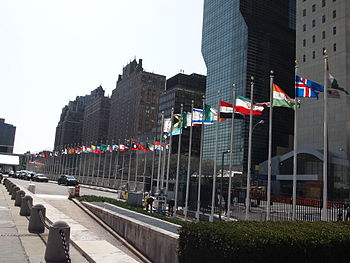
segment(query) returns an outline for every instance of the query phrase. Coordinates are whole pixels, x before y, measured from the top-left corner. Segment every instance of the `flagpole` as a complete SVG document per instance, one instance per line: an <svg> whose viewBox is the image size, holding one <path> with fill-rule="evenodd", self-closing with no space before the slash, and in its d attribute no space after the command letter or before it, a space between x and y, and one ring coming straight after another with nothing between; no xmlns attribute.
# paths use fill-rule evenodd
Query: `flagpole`
<svg viewBox="0 0 350 263"><path fill-rule="evenodd" d="M111 173L112 167L113 153L113 149L114 141L112 138L112 143L111 147L113 148L110 148L110 161L109 165L108 180L108 187L110 187Z"/></svg>
<svg viewBox="0 0 350 263"><path fill-rule="evenodd" d="M100 149L102 150L100 151L104 150L104 162L103 167L102 180L102 184L100 185L105 186L105 173L107 153L108 140L106 140L106 145L105 147L107 148ZM102 144L101 147L102 148Z"/></svg>
<svg viewBox="0 0 350 263"><path fill-rule="evenodd" d="M161 155L162 149L161 151L162 143L163 132L164 118L164 111L162 111L161 114L161 133L159 143L160 141L160 146L158 162L157 173L157 178L156 193L159 193L160 187L160 181L161 165Z"/></svg>
<svg viewBox="0 0 350 263"><path fill-rule="evenodd" d="M190 132L189 145L188 160L187 173L186 186L186 190L185 205L185 209L184 214L185 220L187 220L188 210L189 189L190 187L190 176L191 160L192 142L193 124L192 125L193 117L193 112L194 102L192 99L191 108L191 113Z"/></svg>
<svg viewBox="0 0 350 263"><path fill-rule="evenodd" d="M163 190L164 188L164 181L166 161L166 141L164 138L163 157L162 165L161 178L161 188L159 188Z"/></svg>
<svg viewBox="0 0 350 263"><path fill-rule="evenodd" d="M214 210L215 202L216 186L216 182L217 164L217 160L218 144L219 126L220 108L221 94L221 90L218 90L218 98L219 96L218 103L217 115L216 130L215 143L214 160L213 177L212 196L211 208L211 212L209 220L211 222L213 222L214 218Z"/></svg>
<svg viewBox="0 0 350 263"><path fill-rule="evenodd" d="M125 159L126 151L125 153L125 148L124 148L122 160L121 176L120 184L119 184L118 188L119 188L123 185L124 173Z"/></svg>
<svg viewBox="0 0 350 263"><path fill-rule="evenodd" d="M183 118L183 104L181 104L180 113L180 118L181 122L179 126L180 126L181 130L179 135L178 144L177 161L176 177L175 186L175 205L174 203L175 211L179 210L178 209L178 197L179 179L179 174L180 162L181 146L182 132L183 126L182 128Z"/></svg>
<svg viewBox="0 0 350 263"><path fill-rule="evenodd" d="M170 130L169 147L168 159L167 164L166 182L166 194L168 194L169 179L170 167L171 156L172 148L172 135L173 137L172 131L173 121L174 111L174 107L171 108Z"/></svg>
<svg viewBox="0 0 350 263"><path fill-rule="evenodd" d="M85 171L87 160L87 154L89 154L83 151L83 158L84 156L85 154L85 158L82 159L84 160L83 165L82 178L82 182L84 182L85 184L86 178ZM85 149L86 151L86 148Z"/></svg>
<svg viewBox="0 0 350 263"><path fill-rule="evenodd" d="M294 146L293 165L293 181L292 200L292 220L296 220L296 201L297 197L296 193L297 181L297 155L298 151L297 146L297 119L298 103L297 99L296 88L294 88L295 94L295 100L294 119ZM298 72L298 61L295 61L295 76L297 76Z"/></svg>
<svg viewBox="0 0 350 263"><path fill-rule="evenodd" d="M91 165L91 152L92 148L91 147L93 142L91 140L90 147L90 152L87 152L87 157L89 157L88 159L88 163L87 167L88 165L86 180L86 184L88 184L89 180L90 169Z"/></svg>
<svg viewBox="0 0 350 263"><path fill-rule="evenodd" d="M130 149L132 144L132 138L130 138L129 149L129 163L128 170L127 185L127 190L129 190L130 179L131 175L131 171L132 155L132 149Z"/></svg>
<svg viewBox="0 0 350 263"><path fill-rule="evenodd" d="M138 161L139 157L138 156L139 152L139 148L136 152L136 157L135 172L135 183L134 190L136 193L137 189L138 173Z"/></svg>
<svg viewBox="0 0 350 263"><path fill-rule="evenodd" d="M327 205L328 197L327 186L327 182L328 162L328 121L327 117L328 105L328 96L327 92L328 84L328 66L327 68L328 62L328 57L326 49L324 52L324 151L323 156L324 154L323 171L323 199L322 212L321 216L322 221L327 221Z"/></svg>
<svg viewBox="0 0 350 263"><path fill-rule="evenodd" d="M201 186L202 168L203 149L204 135L204 130L205 112L205 96L203 96L203 102L202 109L203 107L202 122L200 140L200 150L199 167L198 184L197 203L197 209L196 214L197 222L201 221L200 220L200 209L201 201L200 203L201 195Z"/></svg>
<svg viewBox="0 0 350 263"><path fill-rule="evenodd" d="M148 142L148 138L147 136L146 145L146 152L144 152L144 163L143 178L143 194L145 191L145 181L147 180L145 180L147 165L147 157L148 153L147 152Z"/></svg>
<svg viewBox="0 0 350 263"><path fill-rule="evenodd" d="M153 149L152 164L151 176L150 180L151 178L150 183L150 195L152 195L153 188L154 174L155 158L155 153L156 155L155 149L155 145L156 137L154 137L153 144Z"/></svg>
<svg viewBox="0 0 350 263"><path fill-rule="evenodd" d="M251 162L252 142L252 126L253 114L252 116L254 104L253 102L254 78L255 77L251 76L251 80L250 103L250 112L249 131L248 150L248 163L247 178L246 201L246 205L245 220L249 220L250 202L250 191L251 171Z"/></svg>
<svg viewBox="0 0 350 263"><path fill-rule="evenodd" d="M120 182L121 183L117 184L118 179L119 171L122 171L122 166L119 170L119 163L120 147L120 139L118 139L118 147L116 148L117 152L116 153L115 170L114 183L113 185L115 189L119 189L120 186L122 182L121 179L123 178L120 178ZM114 163L112 159L112 164L114 167ZM113 160L113 153L112 151L112 157L111 157Z"/></svg>
<svg viewBox="0 0 350 263"><path fill-rule="evenodd" d="M98 164L97 173L96 180L96 184L97 186L99 182L100 172L100 166L101 156L102 152L101 154L102 139L100 142L100 148L99 153ZM97 150L97 146L96 144L96 148Z"/></svg>
<svg viewBox="0 0 350 263"><path fill-rule="evenodd" d="M233 157L234 137L234 122L235 116L236 96L236 86L237 85L233 84L232 91L232 96L233 103L232 101L233 109L232 113L231 132L230 147L229 174L229 184L228 189L227 208L227 217L230 218L231 212L231 198L232 178L232 167Z"/></svg>

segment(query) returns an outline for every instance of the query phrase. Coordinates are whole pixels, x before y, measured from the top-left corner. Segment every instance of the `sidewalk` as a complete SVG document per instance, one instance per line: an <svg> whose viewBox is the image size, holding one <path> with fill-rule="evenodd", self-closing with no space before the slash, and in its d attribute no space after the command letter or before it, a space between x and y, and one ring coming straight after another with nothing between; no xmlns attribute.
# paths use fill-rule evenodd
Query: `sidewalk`
<svg viewBox="0 0 350 263"><path fill-rule="evenodd" d="M68 202L73 203L67 199L65 200L56 200L57 203L61 203L62 207L53 206L54 200L47 200L29 192L25 187L18 186L33 198L33 204L43 204L46 208L46 217L50 222L64 221L68 223L71 229L70 240L71 238L70 253L72 262L130 262L140 262L135 258L130 256L110 242L106 241L104 237L97 235L77 221L73 220L70 216L66 214L62 206ZM10 246L9 256L0 249L0 263L4 262L45 262L44 258L46 246L45 242L48 236L48 229L43 235L32 234L28 234L28 224L29 218L19 216L20 207L14 207L14 201L8 193L4 185L0 184L0 199L8 211L7 216L1 218L8 218L12 223L16 236L17 244L8 239L0 240L0 246L5 245ZM5 228L0 228L0 235L6 235L8 230ZM17 256L12 260L10 256ZM84 214L84 218L90 217ZM75 213L79 212L75 209ZM94 224L97 225L96 221Z"/></svg>

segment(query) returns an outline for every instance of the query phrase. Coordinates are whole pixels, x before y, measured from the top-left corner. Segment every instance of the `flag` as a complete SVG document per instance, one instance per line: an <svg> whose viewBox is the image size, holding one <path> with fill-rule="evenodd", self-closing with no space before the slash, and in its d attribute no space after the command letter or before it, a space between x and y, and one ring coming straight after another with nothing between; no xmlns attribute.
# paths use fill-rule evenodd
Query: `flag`
<svg viewBox="0 0 350 263"><path fill-rule="evenodd" d="M327 87L330 89L339 90L345 92L348 96L349 94L349 92L343 88L339 86L337 80L331 75L329 71L328 62L327 63L327 77L328 75L327 83Z"/></svg>
<svg viewBox="0 0 350 263"><path fill-rule="evenodd" d="M228 118L232 118L233 106L233 105L229 103L224 101L220 101L220 121L223 121ZM244 119L244 115L243 115L240 113L235 112L235 119Z"/></svg>
<svg viewBox="0 0 350 263"><path fill-rule="evenodd" d="M160 142L156 141L155 141L154 145L154 149L160 151L162 151L162 147Z"/></svg>
<svg viewBox="0 0 350 263"><path fill-rule="evenodd" d="M113 144L112 147L112 151L118 151L119 149L119 145L115 144Z"/></svg>
<svg viewBox="0 0 350 263"><path fill-rule="evenodd" d="M126 151L126 148L124 144L119 144L119 150L122 151Z"/></svg>
<svg viewBox="0 0 350 263"><path fill-rule="evenodd" d="M203 110L201 109L193 108L192 113L192 122L193 126L200 125L203 123Z"/></svg>
<svg viewBox="0 0 350 263"><path fill-rule="evenodd" d="M148 143L148 147L149 151L154 152L154 144Z"/></svg>
<svg viewBox="0 0 350 263"><path fill-rule="evenodd" d="M328 96L328 98L331 98L340 99L340 95L338 90L327 90Z"/></svg>
<svg viewBox="0 0 350 263"><path fill-rule="evenodd" d="M243 97L238 95L236 99L236 107L235 111L238 113L241 113L246 115L250 115L250 113L251 103L249 99ZM262 115L262 111L264 110L264 107L255 105L253 105L253 108L252 115Z"/></svg>
<svg viewBox="0 0 350 263"><path fill-rule="evenodd" d="M205 115L204 124L213 124L215 120L216 122L218 118L218 111L214 108L209 105L206 104L205 107Z"/></svg>
<svg viewBox="0 0 350 263"><path fill-rule="evenodd" d="M179 114L174 114L174 124L173 124L171 133L174 137L174 135L178 135L182 133L182 116Z"/></svg>
<svg viewBox="0 0 350 263"><path fill-rule="evenodd" d="M300 78L299 76L296 76L295 79L295 90L296 88L295 95L297 97L314 98L318 98L318 92L311 88L306 85L302 80L304 78Z"/></svg>
<svg viewBox="0 0 350 263"><path fill-rule="evenodd" d="M299 76L296 76L296 80L298 83L298 81L303 83L308 87L315 91L322 92L324 91L324 87L322 85L307 79Z"/></svg>
<svg viewBox="0 0 350 263"><path fill-rule="evenodd" d="M163 127L163 132L169 133L171 130L171 118L164 118Z"/></svg>
<svg viewBox="0 0 350 263"><path fill-rule="evenodd" d="M273 84L273 107L280 107L293 108L294 110L295 104L295 99L290 98L277 84Z"/></svg>

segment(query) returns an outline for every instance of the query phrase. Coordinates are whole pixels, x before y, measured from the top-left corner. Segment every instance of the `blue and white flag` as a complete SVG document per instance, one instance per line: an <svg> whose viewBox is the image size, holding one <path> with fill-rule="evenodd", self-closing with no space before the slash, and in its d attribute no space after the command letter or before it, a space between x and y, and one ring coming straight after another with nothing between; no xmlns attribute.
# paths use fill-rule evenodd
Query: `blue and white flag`
<svg viewBox="0 0 350 263"><path fill-rule="evenodd" d="M296 91L295 92L295 97L315 98L318 98L318 91L321 91L321 90L316 90L310 87L306 84L307 83L310 85L312 84L310 83L314 83L318 85L320 85L314 82L307 82L308 80L305 79L298 76L296 76L295 83L295 87ZM316 87L319 89L321 89L321 88L314 85L314 87ZM320 87L322 87L322 91L323 91L323 86ZM306 80L306 83L304 81Z"/></svg>

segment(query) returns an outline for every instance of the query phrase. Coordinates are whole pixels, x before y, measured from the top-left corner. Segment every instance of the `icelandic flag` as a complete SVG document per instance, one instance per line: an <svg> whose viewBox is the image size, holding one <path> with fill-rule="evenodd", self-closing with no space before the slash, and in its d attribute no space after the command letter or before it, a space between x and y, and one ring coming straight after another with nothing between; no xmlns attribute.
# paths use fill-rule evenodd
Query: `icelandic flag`
<svg viewBox="0 0 350 263"><path fill-rule="evenodd" d="M321 90L316 90L307 85L307 83L309 84L311 83L307 80L298 76L296 76L295 83L295 97L303 97L314 98L318 98L318 92L316 92ZM312 82L312 83L313 83L320 85L314 82ZM323 85L322 87L322 92L323 90ZM303 81L306 81L306 84L305 82Z"/></svg>

